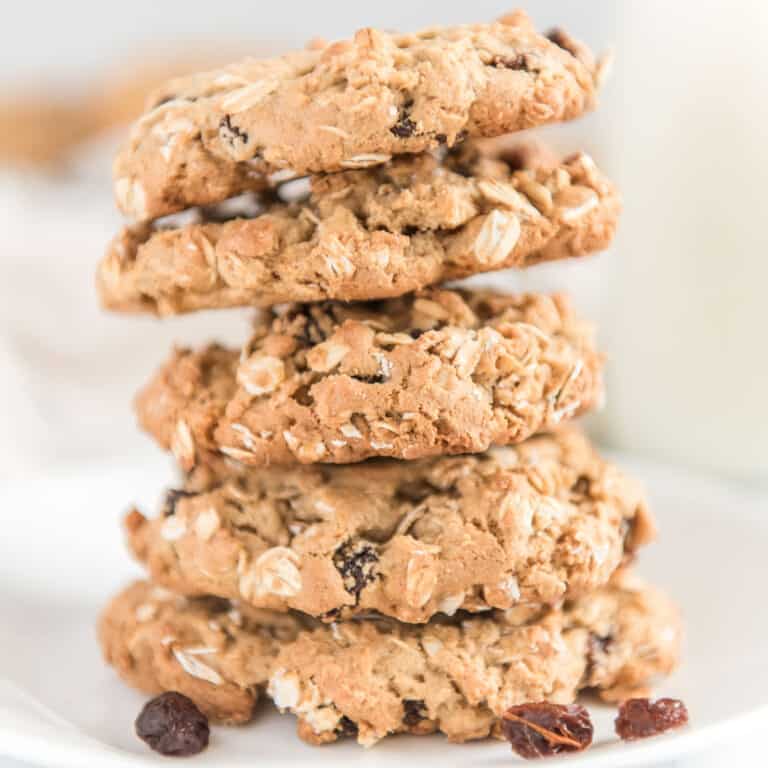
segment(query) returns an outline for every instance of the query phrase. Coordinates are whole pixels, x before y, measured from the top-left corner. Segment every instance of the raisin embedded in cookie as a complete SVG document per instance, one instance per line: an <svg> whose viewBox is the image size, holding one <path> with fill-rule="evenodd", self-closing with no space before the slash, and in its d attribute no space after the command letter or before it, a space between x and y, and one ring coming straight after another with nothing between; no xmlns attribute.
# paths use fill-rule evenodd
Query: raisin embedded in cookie
<svg viewBox="0 0 768 768"><path fill-rule="evenodd" d="M109 604L101 620L100 639L105 657L129 684L151 692L172 688L191 698L208 717L227 722L245 722L252 716L253 703L265 687L279 709L299 715L299 736L318 745L351 735L369 746L388 734L402 732L421 734L442 731L454 742L499 735L498 717L512 705L535 701L571 702L582 688L596 689L608 701L647 691L646 686L660 674L668 674L677 663L681 628L676 608L664 595L624 574L617 583L565 604L562 609L493 611L473 618L465 614L425 625L406 625L383 617L321 625L289 615L261 612L228 602L178 598L141 581L120 594Z"/></svg>
<svg viewBox="0 0 768 768"><path fill-rule="evenodd" d="M128 543L155 582L186 595L212 594L275 610L296 609L329 621L374 611L408 622L425 622L436 614L555 603L603 586L619 566L654 535L654 524L637 485L599 457L586 438L574 429L562 429L558 434L534 437L517 446L472 456L448 457L411 462L375 461L352 466L223 469L219 480L192 478L183 496L172 490L160 516L150 521L135 510L127 518Z"/></svg>
<svg viewBox="0 0 768 768"><path fill-rule="evenodd" d="M385 165L311 178L311 195L295 203L268 202L245 211L204 210L197 213L195 222L175 226L144 223L124 228L110 245L98 271L98 288L106 309L173 314L201 309L247 305L269 305L287 301L360 300L393 297L430 285L496 269L528 266L546 260L585 255L607 248L614 234L620 209L618 193L584 153L553 164L535 154L534 166L520 168L516 163L526 158L526 149L493 140L488 147L463 145L441 158L431 154L400 157Z"/></svg>
<svg viewBox="0 0 768 768"><path fill-rule="evenodd" d="M395 35L371 29L358 30L354 38L268 60L247 59L225 68L168 82L149 99L148 111L134 124L129 140L114 162L115 196L121 211L139 220L151 219L195 205L208 205L290 176L373 166L401 153L417 153L443 145L451 146L465 137L496 136L521 129L576 117L593 106L602 70L585 47L562 33L553 40L537 33L526 16L518 12L491 24L429 29L417 34Z"/></svg>
<svg viewBox="0 0 768 768"><path fill-rule="evenodd" d="M379 455L410 460L428 456L484 451L493 445L514 444L597 406L602 394L602 356L595 350L592 328L574 313L565 295L508 295L482 291L431 290L395 299L353 304L332 303L280 306L262 314L252 339L241 352L213 345L198 351L177 350L136 399L140 424L188 470L212 451L251 465L324 462L348 463Z"/></svg>

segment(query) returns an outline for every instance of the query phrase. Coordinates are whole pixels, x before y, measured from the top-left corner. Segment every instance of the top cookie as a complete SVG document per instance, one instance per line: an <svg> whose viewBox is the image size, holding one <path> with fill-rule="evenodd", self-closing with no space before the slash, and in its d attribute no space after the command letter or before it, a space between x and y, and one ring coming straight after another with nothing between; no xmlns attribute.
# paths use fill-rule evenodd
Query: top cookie
<svg viewBox="0 0 768 768"><path fill-rule="evenodd" d="M396 154L421 152L440 145L450 146L467 136L492 136L576 117L593 106L601 69L588 49L559 30L548 38L537 33L524 13L515 12L491 24L428 29L417 34L394 35L371 29L360 30L350 39L268 60L247 59L218 70L170 81L150 97L146 113L135 123L129 140L114 164L115 194L120 210L138 220L154 218L195 205L207 205L292 175L365 167L385 162Z"/></svg>

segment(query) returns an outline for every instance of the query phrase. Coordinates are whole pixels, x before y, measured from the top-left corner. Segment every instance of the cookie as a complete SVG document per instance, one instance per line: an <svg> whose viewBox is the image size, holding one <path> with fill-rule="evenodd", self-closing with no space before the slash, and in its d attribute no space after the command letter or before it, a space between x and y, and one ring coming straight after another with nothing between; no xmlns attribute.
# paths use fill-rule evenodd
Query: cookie
<svg viewBox="0 0 768 768"><path fill-rule="evenodd" d="M130 546L155 582L186 595L211 595L239 599L257 607L279 610L295 609L329 620L375 611L408 622L425 622L435 614L557 602L603 586L622 562L653 537L654 525L639 487L599 457L587 439L575 429L563 429L559 434L534 437L520 445L477 455L403 462L383 460L348 466L250 469L234 471L197 493L194 478L188 487L168 492L161 516L151 521L135 510L125 520Z"/></svg>
<svg viewBox="0 0 768 768"><path fill-rule="evenodd" d="M172 227L145 222L124 228L111 243L99 267L97 280L102 303L107 309L168 315L200 309L334 299L348 301L392 297L430 285L496 269L527 266L547 260L583 255L607 248L614 234L620 209L619 194L586 154L578 154L556 164L520 169L514 164L526 155L497 141L489 149L465 144L441 158L432 154L398 157L389 164L311 178L311 194L295 203L250 201L245 211L234 216L218 209L199 211L195 222Z"/></svg>
<svg viewBox="0 0 768 768"><path fill-rule="evenodd" d="M422 152L443 145L451 146L464 137L496 136L538 125L575 118L593 106L602 71L587 48L560 31L548 38L537 33L526 15L517 12L491 24L429 29L417 34L393 34L362 28L353 38L271 59L246 59L228 67L168 82L148 100L146 113L134 124L129 140L114 162L115 194L120 210L137 220L151 219L196 205L208 205L294 175L367 167L388 161L393 155Z"/></svg>
<svg viewBox="0 0 768 768"><path fill-rule="evenodd" d="M306 742L322 744L354 731L359 743L368 746L394 732L425 734L439 730L455 743L495 735L498 717L512 705L534 701L572 702L580 690L589 687L610 700L644 688L656 675L669 673L677 663L680 628L676 608L662 595L650 588L639 585L601 589L561 609L533 617L497 612L488 617L465 619L455 625L412 626L390 622L350 622L302 634L277 655L267 691L279 709L298 715L298 733Z"/></svg>
<svg viewBox="0 0 768 768"><path fill-rule="evenodd" d="M142 581L134 583L118 595L105 610L99 622L99 636L105 660L131 685L149 694L155 694L170 690L182 692L200 704L206 714L217 721L238 723L250 721L253 708L268 679L274 658L283 646L296 638L303 624L301 617L253 609L241 611L226 600L204 597L191 601L175 596L167 590ZM215 665L208 663L215 653Z"/></svg>
<svg viewBox="0 0 768 768"><path fill-rule="evenodd" d="M430 290L396 299L354 304L331 303L281 306L262 314L253 336L241 352L213 345L197 351L177 350L136 399L139 422L166 449L170 448L187 472L211 451L251 465L298 463L351 463L379 455L410 460L435 455L483 452L491 446L518 443L538 431L544 431L597 405L602 395L602 356L595 350L592 328L575 315L566 296L537 294L507 295L483 291Z"/></svg>
<svg viewBox="0 0 768 768"><path fill-rule="evenodd" d="M265 613L219 601L211 611L208 600L176 598L140 581L112 600L101 619L100 639L104 654L128 683L150 693L171 688L191 697L204 713L223 722L244 722L251 718L254 702L265 687L279 709L299 715L298 735L316 745L351 735L367 747L392 732L423 734L440 731L456 742L498 735L498 716L511 705L532 701L571 702L582 688L594 689L609 701L647 692L645 687L660 674L668 674L678 662L680 621L674 604L656 590L625 575L618 582L556 609L495 611L472 617L465 614L424 625L409 625L379 618L297 628L298 618L281 616L280 639L265 623Z"/></svg>

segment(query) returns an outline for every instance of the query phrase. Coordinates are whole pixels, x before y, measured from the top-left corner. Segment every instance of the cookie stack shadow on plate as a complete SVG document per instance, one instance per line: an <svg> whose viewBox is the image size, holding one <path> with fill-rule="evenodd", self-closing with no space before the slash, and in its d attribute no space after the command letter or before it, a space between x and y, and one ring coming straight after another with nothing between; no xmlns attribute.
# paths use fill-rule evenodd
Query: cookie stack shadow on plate
<svg viewBox="0 0 768 768"><path fill-rule="evenodd" d="M680 626L674 605L626 570L636 551L653 537L654 524L637 484L601 458L570 420L600 404L603 360L589 327L563 295L517 295L439 287L445 280L600 251L613 237L620 207L617 191L586 154L561 157L503 134L576 117L593 106L602 71L587 48L560 30L543 37L519 11L494 23L397 35L362 29L351 39L266 61L247 60L217 71L172 81L153 95L115 163L117 204L133 220L111 243L97 273L102 303L112 310L168 315L206 308L259 306L252 336L242 348L177 349L136 399L140 424L178 460L183 476L153 519L133 509L125 521L130 547L150 579L130 586L108 605L99 628L105 657L129 683L147 692L181 691L218 722L246 723L262 693L299 718L299 736L315 744L353 735L366 746L393 732L443 732L455 742L498 734L498 718L510 705L535 701L570 702L585 687L612 701L636 692L676 664Z"/></svg>

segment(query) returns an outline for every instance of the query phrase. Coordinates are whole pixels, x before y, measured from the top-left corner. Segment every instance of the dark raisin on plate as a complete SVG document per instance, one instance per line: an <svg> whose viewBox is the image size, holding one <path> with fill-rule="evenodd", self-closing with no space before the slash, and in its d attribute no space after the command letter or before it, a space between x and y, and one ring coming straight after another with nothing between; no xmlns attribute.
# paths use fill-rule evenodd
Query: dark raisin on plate
<svg viewBox="0 0 768 768"><path fill-rule="evenodd" d="M404 699L403 704L404 713L403 718L403 723L409 726L417 726L422 720L426 719L425 702L422 700Z"/></svg>
<svg viewBox="0 0 768 768"><path fill-rule="evenodd" d="M210 729L207 717L200 711L192 700L178 692L166 692L148 701L135 721L136 734L153 749L163 755L178 756L187 756L199 753L208 746Z"/></svg>
<svg viewBox="0 0 768 768"><path fill-rule="evenodd" d="M582 751L591 744L594 730L588 711L581 705L561 705L545 702L523 704L511 707L502 715L501 728L503 734L517 754L527 759L556 755L561 753Z"/></svg>
<svg viewBox="0 0 768 768"><path fill-rule="evenodd" d="M615 723L616 734L623 740L635 740L651 737L685 725L689 722L688 712L684 703L678 699L664 698L652 701L647 698L632 698L621 703Z"/></svg>

